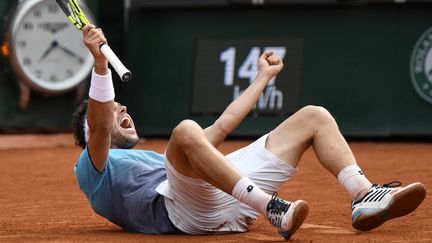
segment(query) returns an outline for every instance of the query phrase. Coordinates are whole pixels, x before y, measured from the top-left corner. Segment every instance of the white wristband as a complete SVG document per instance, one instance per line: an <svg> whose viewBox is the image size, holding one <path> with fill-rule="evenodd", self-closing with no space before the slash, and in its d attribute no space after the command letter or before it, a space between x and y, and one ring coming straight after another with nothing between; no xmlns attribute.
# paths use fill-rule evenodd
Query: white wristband
<svg viewBox="0 0 432 243"><path fill-rule="evenodd" d="M100 75L95 72L93 67L90 87L89 92L89 97L97 101L101 102L105 102L109 101L114 100L115 94L112 80L111 71L112 70L108 69L108 73L105 75Z"/></svg>

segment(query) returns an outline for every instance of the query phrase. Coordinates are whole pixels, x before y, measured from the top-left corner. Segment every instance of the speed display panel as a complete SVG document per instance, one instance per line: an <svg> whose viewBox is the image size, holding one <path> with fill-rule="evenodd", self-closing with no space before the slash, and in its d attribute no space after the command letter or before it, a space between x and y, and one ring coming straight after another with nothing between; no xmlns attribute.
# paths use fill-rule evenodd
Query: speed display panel
<svg viewBox="0 0 432 243"><path fill-rule="evenodd" d="M233 40L225 39L199 39L196 43L195 54L194 77L192 88L192 106L191 110L193 114L218 114L222 112L230 102L239 96L257 76L259 67L258 62L259 56L267 50L271 50L282 58L284 64L284 68L274 79L270 81L266 88L261 95L254 110L254 114L263 115L278 115L291 113L297 109L301 76L303 63L303 40L299 38L251 38L249 39L237 39Z"/></svg>

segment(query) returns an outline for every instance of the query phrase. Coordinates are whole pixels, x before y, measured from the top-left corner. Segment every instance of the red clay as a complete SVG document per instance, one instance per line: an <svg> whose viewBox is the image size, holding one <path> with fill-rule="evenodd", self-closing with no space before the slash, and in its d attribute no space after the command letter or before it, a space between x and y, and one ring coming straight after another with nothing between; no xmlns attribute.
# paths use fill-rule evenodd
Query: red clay
<svg viewBox="0 0 432 243"><path fill-rule="evenodd" d="M73 146L71 134L54 135L0 136L0 234L0 241L14 242L31 241L56 241L151 242L254 242L283 241L265 219L260 217L249 233L212 236L147 235L128 233L95 214L91 209L84 195L79 191L73 171L73 166L81 149ZM359 232L351 227L350 200L333 176L326 172L318 162L312 150L308 150L303 157L298 174L284 185L279 192L281 196L289 200L303 199L309 202L310 208L309 216L303 225L290 241L297 242L432 242L432 202L430 191L422 205L414 212L402 218L393 220L370 232ZM364 142L350 144L362 168L371 181L382 184L394 180L398 180L405 184L416 181L422 181L428 189L432 188L432 144L424 143L375 143ZM167 141L152 139L140 143L137 148L155 150L162 153ZM220 150L226 153L249 143L251 141L228 141L221 146Z"/></svg>

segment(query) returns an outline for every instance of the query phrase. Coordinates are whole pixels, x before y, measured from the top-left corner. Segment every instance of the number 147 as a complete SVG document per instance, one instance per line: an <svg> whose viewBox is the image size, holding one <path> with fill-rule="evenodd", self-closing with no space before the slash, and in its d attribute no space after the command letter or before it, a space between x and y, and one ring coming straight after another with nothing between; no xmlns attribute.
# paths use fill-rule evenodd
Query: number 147
<svg viewBox="0 0 432 243"><path fill-rule="evenodd" d="M237 74L238 78L249 79L249 83L253 82L257 75L259 66L258 61L261 54L261 47L252 47L247 56L239 68ZM224 86L232 86L234 83L235 73L236 47L229 47L229 48L220 53L219 60L225 63L224 74ZM276 54L283 60L286 53L286 47L264 47L263 52L271 50ZM269 83L268 85L274 85L276 76Z"/></svg>

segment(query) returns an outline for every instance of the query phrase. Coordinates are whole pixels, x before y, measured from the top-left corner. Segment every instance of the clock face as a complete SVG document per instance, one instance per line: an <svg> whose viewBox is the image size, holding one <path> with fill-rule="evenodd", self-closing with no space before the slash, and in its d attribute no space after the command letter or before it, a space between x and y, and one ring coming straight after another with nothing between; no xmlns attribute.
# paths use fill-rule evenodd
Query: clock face
<svg viewBox="0 0 432 243"><path fill-rule="evenodd" d="M12 55L12 63L17 73L22 80L39 90L47 92L56 93L68 90L74 87L86 78L90 71L94 62L93 58L87 48L83 44L81 31L77 30L69 21L55 1L51 0L31 0L23 4L25 4L14 20L12 28L12 32L11 45L14 55ZM84 12L88 15L88 10L83 8Z"/></svg>

